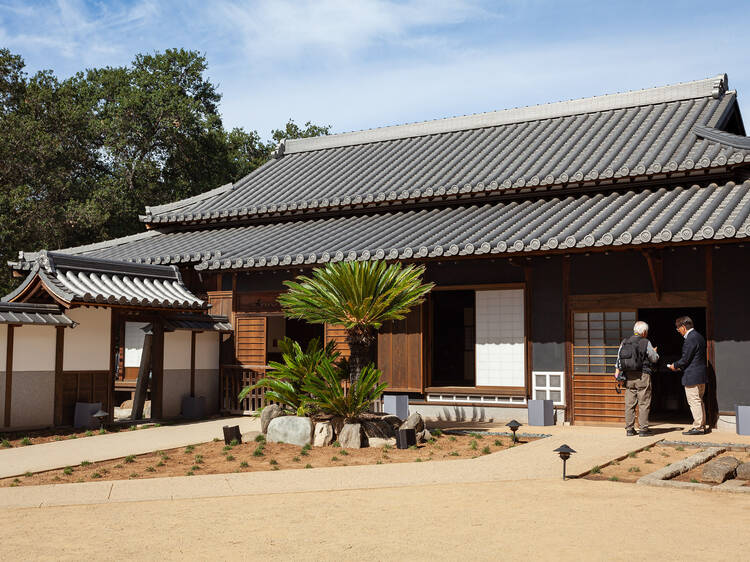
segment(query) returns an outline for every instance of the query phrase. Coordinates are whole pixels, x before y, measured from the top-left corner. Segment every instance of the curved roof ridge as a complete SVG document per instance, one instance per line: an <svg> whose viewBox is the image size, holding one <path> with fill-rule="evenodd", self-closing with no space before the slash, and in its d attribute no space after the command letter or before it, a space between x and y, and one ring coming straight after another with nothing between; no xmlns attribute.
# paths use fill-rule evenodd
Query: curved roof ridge
<svg viewBox="0 0 750 562"><path fill-rule="evenodd" d="M720 74L713 77L700 80L625 92L515 108L370 129L317 137L286 140L280 154L289 154L420 136L480 128L610 110L705 97L720 98L728 89L728 75Z"/></svg>

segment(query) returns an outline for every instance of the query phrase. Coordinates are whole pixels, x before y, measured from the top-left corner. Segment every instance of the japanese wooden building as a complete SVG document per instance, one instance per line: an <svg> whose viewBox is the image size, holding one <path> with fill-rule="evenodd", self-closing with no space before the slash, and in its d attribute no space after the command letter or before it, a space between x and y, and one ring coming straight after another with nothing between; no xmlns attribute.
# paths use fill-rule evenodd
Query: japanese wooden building
<svg viewBox="0 0 750 562"><path fill-rule="evenodd" d="M662 358L654 383L653 417L681 421L690 419L678 377L664 367L679 355L682 341L674 329L674 318L689 313L708 340L711 374L708 403L713 421L731 422L735 403L750 403L750 299L748 292L750 252L744 241L750 234L750 145L736 99L724 76L659 88L281 143L271 161L240 180L192 198L146 209L143 234L61 251L62 255L121 261L133 267L176 266L187 289L231 320L235 333L223 344L223 409L254 409L254 398L237 405L235 391L258 375L279 352L278 342L284 335L303 341L316 336L336 341L344 353L343 332L338 326L317 327L284 318L276 301L284 281L329 261L378 259L425 263L427 280L437 283L427 302L403 321L384 327L378 338L377 360L392 393L409 393L411 406L433 416L472 419L512 417L523 419L528 398L552 398L561 417L573 423L621 423L624 399L616 393L612 374L617 346L638 318L648 322ZM21 273L34 267L38 254L23 254L11 265Z"/></svg>

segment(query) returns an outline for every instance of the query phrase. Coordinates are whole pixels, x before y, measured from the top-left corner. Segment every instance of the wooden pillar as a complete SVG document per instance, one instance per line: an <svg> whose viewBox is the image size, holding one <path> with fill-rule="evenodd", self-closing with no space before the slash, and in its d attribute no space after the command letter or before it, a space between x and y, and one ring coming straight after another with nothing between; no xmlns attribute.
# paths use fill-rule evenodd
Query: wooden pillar
<svg viewBox="0 0 750 562"><path fill-rule="evenodd" d="M196 357L196 332L191 330L191 345L190 368L190 395L193 399L195 396L195 379L196 375L195 371Z"/></svg>
<svg viewBox="0 0 750 562"><path fill-rule="evenodd" d="M152 418L159 419L163 417L163 374L164 352L164 334L163 325L160 320L152 322L152 345L151 368L152 373L151 392L151 412Z"/></svg>
<svg viewBox="0 0 750 562"><path fill-rule="evenodd" d="M56 329L55 371L54 412L54 425L59 426L63 424L63 389L64 385L63 376L64 367L63 363L64 353L64 343L65 327L59 325Z"/></svg>
<svg viewBox="0 0 750 562"><path fill-rule="evenodd" d="M9 427L11 424L12 380L13 360L14 325L8 325L7 332L7 343L5 391L4 418L4 426Z"/></svg>
<svg viewBox="0 0 750 562"><path fill-rule="evenodd" d="M562 262L562 271L563 315L565 330L565 398L566 406L565 415L566 421L573 422L573 378L572 355L572 330L569 307L570 281L570 257L564 256Z"/></svg>
<svg viewBox="0 0 750 562"><path fill-rule="evenodd" d="M525 335L525 366L526 394L527 398L533 398L532 394L533 384L532 380L533 360L532 316L531 306L532 304L532 293L533 273L531 264L524 265L524 279L525 283L524 292L524 319L525 325L524 329Z"/></svg>

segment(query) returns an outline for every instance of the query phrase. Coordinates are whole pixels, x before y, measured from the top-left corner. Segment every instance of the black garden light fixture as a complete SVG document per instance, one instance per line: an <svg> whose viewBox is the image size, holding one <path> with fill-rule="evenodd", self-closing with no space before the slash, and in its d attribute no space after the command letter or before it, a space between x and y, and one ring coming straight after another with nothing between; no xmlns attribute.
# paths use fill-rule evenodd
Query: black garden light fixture
<svg viewBox="0 0 750 562"><path fill-rule="evenodd" d="M576 453L577 452L566 444L564 444L559 447L552 452L558 453L563 462L563 480L567 479L566 478L566 462L570 457L572 453Z"/></svg>
<svg viewBox="0 0 750 562"><path fill-rule="evenodd" d="M513 435L513 443L515 444L517 441L516 434L517 430L523 425L514 419L507 423L506 426L512 431Z"/></svg>
<svg viewBox="0 0 750 562"><path fill-rule="evenodd" d="M103 429L104 425L104 421L109 415L110 414L102 409L100 409L91 416L96 419L99 423L99 426L100 430Z"/></svg>

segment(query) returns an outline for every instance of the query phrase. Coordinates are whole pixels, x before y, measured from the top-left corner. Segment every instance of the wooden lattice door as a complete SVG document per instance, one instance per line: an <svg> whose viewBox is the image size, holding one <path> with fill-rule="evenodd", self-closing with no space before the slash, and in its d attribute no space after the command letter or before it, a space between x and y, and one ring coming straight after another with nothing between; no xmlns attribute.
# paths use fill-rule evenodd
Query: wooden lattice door
<svg viewBox="0 0 750 562"><path fill-rule="evenodd" d="M587 311L573 313L573 341L572 350L573 372L572 379L573 401L573 422L624 423L624 395L617 393L614 376L618 348L622 339L631 335L636 316L636 311Z"/></svg>

